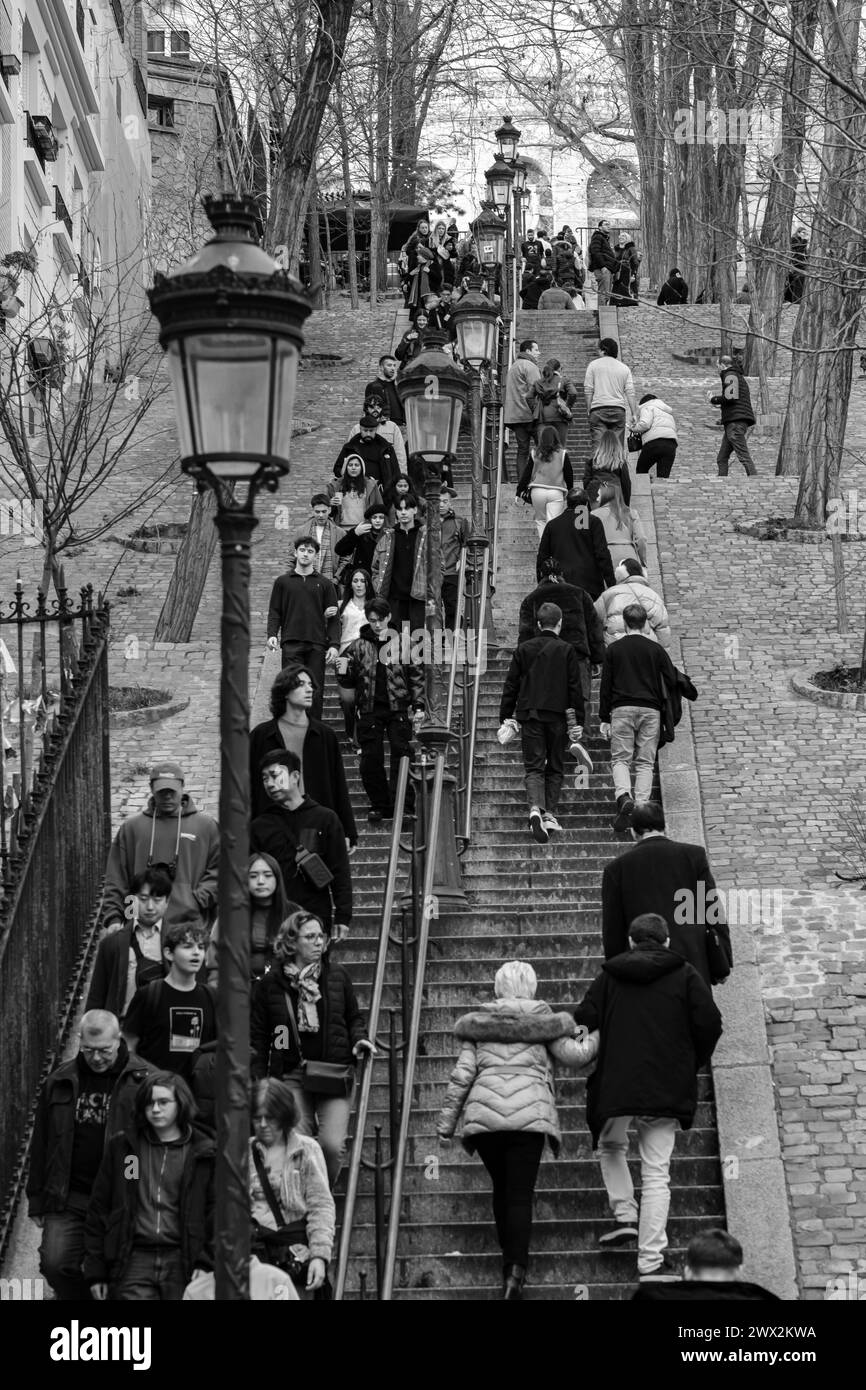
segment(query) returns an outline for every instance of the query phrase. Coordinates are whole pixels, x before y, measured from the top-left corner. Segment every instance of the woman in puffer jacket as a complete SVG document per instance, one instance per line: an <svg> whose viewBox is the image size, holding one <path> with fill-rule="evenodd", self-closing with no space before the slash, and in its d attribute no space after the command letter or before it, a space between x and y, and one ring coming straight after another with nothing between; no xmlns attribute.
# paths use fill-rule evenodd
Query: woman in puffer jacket
<svg viewBox="0 0 866 1390"><path fill-rule="evenodd" d="M647 611L648 625L646 635L656 639L667 651L671 645L671 632L667 610L663 602L644 576L641 565L636 559L627 558L615 570L616 584L603 592L595 602L595 607L604 627L604 639L606 647L623 636L625 629L623 610L631 604L638 603Z"/></svg>
<svg viewBox="0 0 866 1390"><path fill-rule="evenodd" d="M641 435L642 441L641 451L636 466L636 473L648 473L655 464L656 477L662 479L668 478L674 463L678 444L676 425L672 410L664 401L652 394L647 394L640 399L638 418L633 431Z"/></svg>
<svg viewBox="0 0 866 1390"><path fill-rule="evenodd" d="M459 1019L454 1029L463 1046L452 1074L437 1127L441 1141L450 1142L463 1111L462 1145L470 1153L477 1150L493 1181L493 1215L503 1256L503 1298L520 1300L527 1270L531 1232L533 1195L546 1137L556 1157L562 1141L554 1093L554 1062L577 1068L587 1066L598 1053L598 1033L587 1036L566 1012L554 1012L548 1004L534 999L538 978L528 961L508 961L497 971L494 982L496 1002L479 1008Z"/></svg>

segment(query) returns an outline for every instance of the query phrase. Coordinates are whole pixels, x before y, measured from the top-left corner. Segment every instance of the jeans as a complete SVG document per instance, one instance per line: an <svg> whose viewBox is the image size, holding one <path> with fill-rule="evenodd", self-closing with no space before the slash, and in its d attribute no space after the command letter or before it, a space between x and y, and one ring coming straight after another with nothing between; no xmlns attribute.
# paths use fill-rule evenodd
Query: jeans
<svg viewBox="0 0 866 1390"><path fill-rule="evenodd" d="M304 1091L300 1070L283 1075L283 1080L292 1091L298 1110L297 1132L317 1139L325 1160L330 1187L334 1187L344 1159L353 1097L317 1095Z"/></svg>
<svg viewBox="0 0 866 1390"><path fill-rule="evenodd" d="M660 438L643 444L635 469L637 474L648 473L655 464L658 479L667 479L670 475L675 459L678 444L676 440L665 438Z"/></svg>
<svg viewBox="0 0 866 1390"><path fill-rule="evenodd" d="M477 1135L474 1140L477 1151L491 1177L493 1185L493 1211L498 1240L503 1254L503 1263L506 1268L512 1265L527 1266L532 1225L532 1201L545 1141L544 1133L503 1131Z"/></svg>
<svg viewBox="0 0 866 1390"><path fill-rule="evenodd" d="M671 1118L619 1116L608 1120L602 1128L598 1147L601 1171L613 1215L618 1222L633 1224L639 1214L627 1161L628 1130L633 1121L636 1125L641 1167L641 1195L638 1231L638 1273L651 1273L662 1264L662 1256L668 1244L666 1228L670 1204L669 1169L679 1121Z"/></svg>
<svg viewBox="0 0 866 1390"><path fill-rule="evenodd" d="M39 1265L41 1274L54 1291L57 1299L63 1301L89 1301L91 1297L90 1288L82 1277L82 1263L84 1255L84 1230L88 1199L84 1194L70 1193L65 1211L54 1213L46 1213L43 1218L42 1237L39 1253Z"/></svg>
<svg viewBox="0 0 866 1390"><path fill-rule="evenodd" d="M624 435L626 416L625 407L605 406L590 408L589 415L589 421L592 449L594 454L602 438L609 430L614 430L622 441Z"/></svg>
<svg viewBox="0 0 866 1390"><path fill-rule="evenodd" d="M455 627L459 580L457 574L443 576L441 587L441 595L443 610L443 628L453 631Z"/></svg>
<svg viewBox="0 0 866 1390"><path fill-rule="evenodd" d="M651 800L653 771L660 733L660 711L638 706L618 706L611 713L611 755L613 779L616 796L624 795L631 796L630 764L635 760L635 800L638 804Z"/></svg>
<svg viewBox="0 0 866 1390"><path fill-rule="evenodd" d="M313 678L316 688L309 713L313 718L322 719L326 648L323 644L289 640L284 640L281 647L283 668L290 664L298 663L308 668Z"/></svg>
<svg viewBox="0 0 866 1390"><path fill-rule="evenodd" d="M182 1253L178 1247L152 1248L134 1247L124 1272L112 1290L111 1296L117 1301L182 1301L183 1293L188 1281L184 1277Z"/></svg>
<svg viewBox="0 0 866 1390"><path fill-rule="evenodd" d="M555 816L559 800L563 778L567 733L566 719L559 715L555 720L545 721L532 719L521 722L522 753L525 771L525 783L530 806L537 806Z"/></svg>
<svg viewBox="0 0 866 1390"><path fill-rule="evenodd" d="M395 712L386 717L373 714L358 715L356 722L356 734L360 747L360 775L371 809L388 814L393 812L400 760L405 755L410 755L411 723L406 712ZM406 790L405 809L408 814L414 813L415 799L414 787L410 777ZM390 777L386 778L384 744L387 736L390 747Z"/></svg>
<svg viewBox="0 0 866 1390"><path fill-rule="evenodd" d="M724 425L724 437L717 456L718 476L728 476L728 464L731 454L735 453L742 464L747 476L756 476L756 468L748 447L747 431L753 427L739 420Z"/></svg>
<svg viewBox="0 0 866 1390"><path fill-rule="evenodd" d="M530 446L535 437L535 425L531 421L513 424L507 424L507 428L511 431L514 436L516 444L516 478L520 480L529 458Z"/></svg>
<svg viewBox="0 0 866 1390"><path fill-rule="evenodd" d="M535 522L540 540L547 522L562 514L565 509L565 493L562 488L533 485L530 490L530 496L535 515Z"/></svg>
<svg viewBox="0 0 866 1390"><path fill-rule="evenodd" d="M596 281L598 293L598 307L609 305L611 284L611 271L606 267L597 269L592 272Z"/></svg>

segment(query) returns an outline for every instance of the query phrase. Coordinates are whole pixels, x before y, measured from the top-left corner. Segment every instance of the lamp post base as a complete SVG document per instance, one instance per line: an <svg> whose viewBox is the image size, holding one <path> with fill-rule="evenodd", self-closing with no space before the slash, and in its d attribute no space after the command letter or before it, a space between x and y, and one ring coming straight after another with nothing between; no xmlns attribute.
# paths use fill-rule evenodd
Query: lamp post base
<svg viewBox="0 0 866 1390"><path fill-rule="evenodd" d="M466 908L468 901L462 887L460 860L457 852L455 804L456 778L447 771L443 776L433 886L433 895L436 900L436 908L432 915L437 917L444 911L460 911ZM426 819L432 805L432 785L435 774L435 761L423 759L418 777L424 779L425 787L419 789L417 800L419 816L418 835L421 844L429 843L429 827ZM446 750L452 735L445 726L429 725L421 735L422 744L437 753ZM401 895L401 908L412 904L411 880Z"/></svg>

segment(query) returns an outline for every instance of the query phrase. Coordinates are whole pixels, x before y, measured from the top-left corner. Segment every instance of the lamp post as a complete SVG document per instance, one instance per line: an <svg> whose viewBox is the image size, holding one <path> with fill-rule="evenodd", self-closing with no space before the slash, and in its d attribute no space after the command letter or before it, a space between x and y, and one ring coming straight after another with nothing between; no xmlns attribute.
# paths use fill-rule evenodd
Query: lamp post
<svg viewBox="0 0 866 1390"><path fill-rule="evenodd" d="M193 478L200 493L211 487L218 501L215 522L220 536L223 598L221 628L220 741L219 985L217 1003L215 1241L216 1299L231 1301L248 1300L250 1227L248 1174L249 1120L249 899L247 881L249 854L249 702L248 698L250 539L257 522L252 510L260 487L274 492L287 472L296 377L303 337L300 327L312 309L300 286L258 246L261 223L254 198L226 194L203 201L216 235L188 263L171 275L157 274L149 296L174 393L183 472Z"/></svg>
<svg viewBox="0 0 866 1390"><path fill-rule="evenodd" d="M525 235L524 226L524 210L526 195L526 185L528 170L526 162L517 156L511 163L514 170L514 178L512 189L514 204L514 226L515 248L519 247Z"/></svg>
<svg viewBox="0 0 866 1390"><path fill-rule="evenodd" d="M498 312L488 297L480 291L481 278L476 276L477 281L452 309L452 318L457 340L457 354L464 363L469 377L470 391L469 403L473 445L471 485L471 524L473 537L484 536L483 497L483 456L484 442L481 436L481 394L483 370L496 360Z"/></svg>
<svg viewBox="0 0 866 1390"><path fill-rule="evenodd" d="M516 151L521 135L521 131L513 126L511 114L505 114L501 126L493 133L498 145L498 158L507 161L513 161L516 156Z"/></svg>
<svg viewBox="0 0 866 1390"><path fill-rule="evenodd" d="M506 216L511 202L511 190L514 178L514 167L498 155L493 165L485 171L485 180L487 185L488 197L496 212L502 216Z"/></svg>
<svg viewBox="0 0 866 1390"><path fill-rule="evenodd" d="M431 659L435 652L435 632L441 625L441 522L439 502L443 466L456 454L461 419L468 395L468 383L466 375L443 349L446 334L428 331L424 335L424 347L397 379L397 389L405 410L409 454L418 456L423 461L425 482L427 557L427 588L426 625ZM431 717L436 703L435 665L430 659L426 664L427 697Z"/></svg>

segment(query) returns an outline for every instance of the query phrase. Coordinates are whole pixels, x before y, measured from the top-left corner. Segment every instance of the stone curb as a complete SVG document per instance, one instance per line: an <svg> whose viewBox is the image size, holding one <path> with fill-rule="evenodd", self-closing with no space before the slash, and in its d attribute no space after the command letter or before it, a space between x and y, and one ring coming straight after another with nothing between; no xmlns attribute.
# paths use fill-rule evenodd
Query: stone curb
<svg viewBox="0 0 866 1390"><path fill-rule="evenodd" d="M866 711L866 691L860 693L825 690L813 683L810 675L805 672L793 673L790 679L790 686L797 694L817 704L836 709L856 710L861 712Z"/></svg>
<svg viewBox="0 0 866 1390"><path fill-rule="evenodd" d="M746 1255L744 1277L764 1285L788 1301L799 1298L790 1209L782 1160L760 976L751 932L746 925L731 925L736 967L720 998L725 1030L712 1063L727 1229L741 1241ZM659 776L668 833L673 838L705 845L699 772L689 702L685 702L675 741L659 752ZM633 495L646 531L649 575L664 595L664 577L660 564L650 477L644 474L633 478ZM680 638L673 636L671 658L682 669Z"/></svg>

